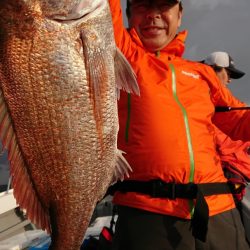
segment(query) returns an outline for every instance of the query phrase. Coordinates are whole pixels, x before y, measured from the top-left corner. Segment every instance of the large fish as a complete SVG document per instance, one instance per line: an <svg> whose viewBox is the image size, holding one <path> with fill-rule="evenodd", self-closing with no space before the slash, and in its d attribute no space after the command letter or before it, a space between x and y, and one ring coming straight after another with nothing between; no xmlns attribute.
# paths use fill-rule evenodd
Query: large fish
<svg viewBox="0 0 250 250"><path fill-rule="evenodd" d="M51 233L52 242L50 248L54 250L74 250L79 249L91 216L96 203L104 194L109 184L129 171L129 166L116 146L118 129L117 100L119 89L124 89L128 92L140 93L135 78L128 63L115 46L111 16L107 0L1 0L0 7L0 134L4 147L8 150L14 194L20 207L26 210L28 217L41 228Z"/></svg>

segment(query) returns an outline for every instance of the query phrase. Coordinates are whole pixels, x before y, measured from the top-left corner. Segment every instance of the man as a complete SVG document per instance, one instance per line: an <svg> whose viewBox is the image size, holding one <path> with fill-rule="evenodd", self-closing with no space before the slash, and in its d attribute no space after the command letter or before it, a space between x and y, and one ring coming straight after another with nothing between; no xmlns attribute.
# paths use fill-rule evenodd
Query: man
<svg viewBox="0 0 250 250"><path fill-rule="evenodd" d="M228 179L228 181L236 185L238 191L234 195L235 203L241 214L242 205L241 202L246 191L246 186L249 181L250 175L249 168L250 170L250 163L249 150L250 142L243 142L239 140L234 141L223 133L220 130L216 129L216 135L217 149L219 153L222 163L223 170L225 175ZM236 68L235 64L231 56L226 52L221 51L217 51L212 53L208 56L201 62L206 64L212 67L223 85L227 87L231 80L232 79L239 79L245 75L244 72Z"/></svg>
<svg viewBox="0 0 250 250"><path fill-rule="evenodd" d="M135 0L129 1L127 11L130 29L126 30L123 26L120 4L120 0L109 0L112 14L116 43L134 68L140 88L141 97L129 95L122 92L119 102L119 120L120 128L118 141L119 147L126 151L126 158L133 169L130 178L117 185L117 191L114 196L114 203L118 205L118 217L113 245L113 250L167 250L171 249L184 250L204 249L219 250L225 249L236 250L249 249L245 239L245 235L239 214L235 207L234 201L221 167L220 159L216 151L214 136L214 125L211 120L214 114L215 106L245 106L240 101L233 97L229 90L223 87L211 67L200 63L187 61L181 57L184 51L184 42L188 32L184 31L177 34L182 18L182 3L176 0ZM249 122L250 115L249 111L239 111L233 118L229 116L225 122L231 124L230 134L245 140L250 140ZM224 130L223 123L220 128Z"/></svg>
<svg viewBox="0 0 250 250"><path fill-rule="evenodd" d="M244 76L246 74L235 67L235 64L232 58L228 53L222 51L218 51L212 53L202 61L204 63L211 66L215 71L218 77L225 86L227 86L231 81L231 79L238 79Z"/></svg>

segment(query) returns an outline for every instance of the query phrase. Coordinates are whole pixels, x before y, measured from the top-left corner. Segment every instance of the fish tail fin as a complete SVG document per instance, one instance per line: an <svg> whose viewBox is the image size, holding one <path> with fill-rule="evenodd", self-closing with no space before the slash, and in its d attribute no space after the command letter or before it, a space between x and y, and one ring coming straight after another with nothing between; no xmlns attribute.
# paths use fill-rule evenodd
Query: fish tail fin
<svg viewBox="0 0 250 250"><path fill-rule="evenodd" d="M124 176L130 177L129 176L129 172L132 172L132 168L131 167L123 155L124 152L120 150L117 150L116 157L116 161L114 173L112 181L112 183L114 183L119 180L124 180Z"/></svg>
<svg viewBox="0 0 250 250"><path fill-rule="evenodd" d="M8 158L10 166L10 174L12 179L11 183L14 193L13 193L17 203L21 209L26 209L26 214L29 219L40 227L50 233L50 226L48 214L42 205L38 197L27 170L26 164L19 146L18 142L9 112L8 107L4 99L4 95L1 88L0 90L0 139L2 143L3 148L7 150L8 154Z"/></svg>
<svg viewBox="0 0 250 250"><path fill-rule="evenodd" d="M140 92L139 87L137 83L136 76L131 66L125 57L119 49L120 48L117 48L115 56L115 72L117 84L118 91L122 89L129 93L133 93L137 95L140 95Z"/></svg>

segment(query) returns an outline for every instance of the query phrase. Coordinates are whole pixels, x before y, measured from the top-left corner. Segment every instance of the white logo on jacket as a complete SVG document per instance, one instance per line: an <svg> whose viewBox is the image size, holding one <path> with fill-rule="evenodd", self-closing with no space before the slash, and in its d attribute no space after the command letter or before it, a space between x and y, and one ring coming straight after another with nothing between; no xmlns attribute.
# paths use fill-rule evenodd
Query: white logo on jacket
<svg viewBox="0 0 250 250"><path fill-rule="evenodd" d="M194 77L192 78L199 79L200 77L200 75L189 72L187 72L183 70L181 71L182 73L183 74L187 76Z"/></svg>

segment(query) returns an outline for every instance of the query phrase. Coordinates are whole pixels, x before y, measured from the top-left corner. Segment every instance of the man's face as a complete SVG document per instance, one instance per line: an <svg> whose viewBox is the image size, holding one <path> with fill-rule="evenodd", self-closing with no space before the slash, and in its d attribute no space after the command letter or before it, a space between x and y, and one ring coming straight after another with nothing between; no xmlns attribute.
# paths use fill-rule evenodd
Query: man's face
<svg viewBox="0 0 250 250"><path fill-rule="evenodd" d="M182 12L178 3L173 2L175 1L160 0L156 0L152 1L148 0L134 0L131 5L130 9L131 15L129 19L129 24L131 28L134 27L146 49L152 52L158 51L163 48L171 42L175 36L179 27L181 24Z"/></svg>
<svg viewBox="0 0 250 250"><path fill-rule="evenodd" d="M231 81L230 77L230 73L225 69L227 68L220 68L219 70L215 70L216 73L218 77L225 86L227 86Z"/></svg>

